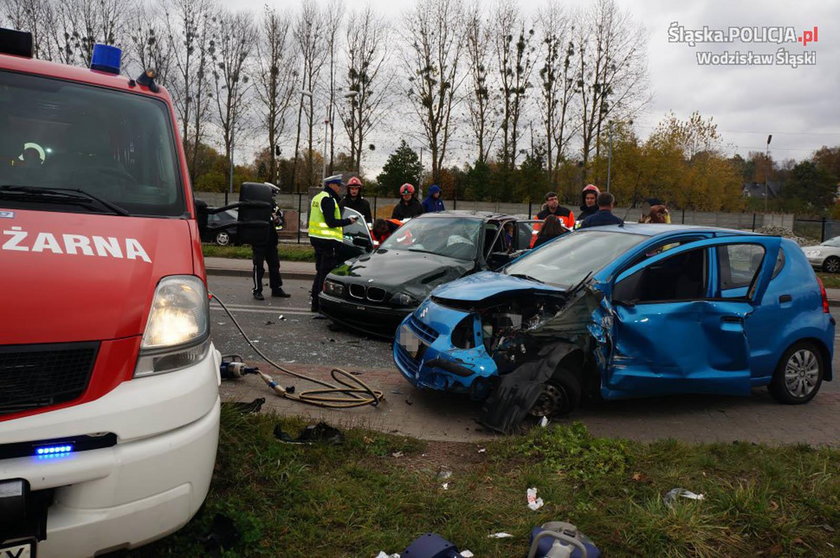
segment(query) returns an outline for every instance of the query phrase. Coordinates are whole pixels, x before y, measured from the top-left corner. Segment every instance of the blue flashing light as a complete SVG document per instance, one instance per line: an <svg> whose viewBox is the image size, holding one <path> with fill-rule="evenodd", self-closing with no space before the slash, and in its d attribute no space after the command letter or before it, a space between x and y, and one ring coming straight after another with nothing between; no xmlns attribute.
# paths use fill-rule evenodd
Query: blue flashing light
<svg viewBox="0 0 840 558"><path fill-rule="evenodd" d="M120 73L121 55L121 49L115 46L100 44L98 43L94 45L91 61L91 69L101 71L118 75Z"/></svg>
<svg viewBox="0 0 840 558"><path fill-rule="evenodd" d="M62 444L61 445L37 447L35 453L39 458L46 457L50 457L65 456L73 452L73 444Z"/></svg>

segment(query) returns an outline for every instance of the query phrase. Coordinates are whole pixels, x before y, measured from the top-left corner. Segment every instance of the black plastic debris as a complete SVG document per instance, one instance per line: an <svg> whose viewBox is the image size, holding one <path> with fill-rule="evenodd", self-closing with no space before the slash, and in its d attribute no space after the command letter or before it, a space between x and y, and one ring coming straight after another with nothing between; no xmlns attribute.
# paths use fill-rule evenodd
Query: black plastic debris
<svg viewBox="0 0 840 558"><path fill-rule="evenodd" d="M404 551L401 555L402 558L461 558L462 555L454 544L435 533L427 533L416 538Z"/></svg>
<svg viewBox="0 0 840 558"><path fill-rule="evenodd" d="M241 535L233 520L224 514L216 513L212 521L209 533L200 539L204 546L209 556L217 557L222 555L222 551L234 548L240 541Z"/></svg>
<svg viewBox="0 0 840 558"><path fill-rule="evenodd" d="M279 424L274 427L274 436L279 440L286 443L309 444L320 442L324 442L333 445L341 445L344 441L344 435L337 429L328 425L323 422L313 425L309 425L299 434L297 438L292 438L291 435L282 430Z"/></svg>
<svg viewBox="0 0 840 558"><path fill-rule="evenodd" d="M265 398L257 398L250 402L229 402L224 404L227 405L243 414L254 413L259 413L263 404L266 402Z"/></svg>

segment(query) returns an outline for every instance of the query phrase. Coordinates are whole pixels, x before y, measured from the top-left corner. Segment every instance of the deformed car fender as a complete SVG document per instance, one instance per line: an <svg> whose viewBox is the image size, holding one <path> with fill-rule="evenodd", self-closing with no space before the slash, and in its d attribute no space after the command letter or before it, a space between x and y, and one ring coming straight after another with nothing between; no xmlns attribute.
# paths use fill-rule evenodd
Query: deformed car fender
<svg viewBox="0 0 840 558"><path fill-rule="evenodd" d="M510 433L519 425L536 402L546 382L553 376L560 362L569 354L579 349L578 344L563 340L544 345L539 352L538 358L524 363L511 372L502 376L495 391L491 393L483 406L479 421L483 426L502 433Z"/></svg>

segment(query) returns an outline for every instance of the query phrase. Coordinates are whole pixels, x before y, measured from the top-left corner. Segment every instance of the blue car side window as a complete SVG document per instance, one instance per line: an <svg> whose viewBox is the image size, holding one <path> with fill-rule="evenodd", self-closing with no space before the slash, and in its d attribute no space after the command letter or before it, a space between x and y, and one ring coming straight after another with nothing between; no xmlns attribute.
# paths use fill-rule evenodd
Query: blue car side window
<svg viewBox="0 0 840 558"><path fill-rule="evenodd" d="M693 300L706 298L708 270L706 258L707 250L703 248L687 251L645 267L626 277L616 284L613 293L613 300L632 304L681 300Z"/></svg>

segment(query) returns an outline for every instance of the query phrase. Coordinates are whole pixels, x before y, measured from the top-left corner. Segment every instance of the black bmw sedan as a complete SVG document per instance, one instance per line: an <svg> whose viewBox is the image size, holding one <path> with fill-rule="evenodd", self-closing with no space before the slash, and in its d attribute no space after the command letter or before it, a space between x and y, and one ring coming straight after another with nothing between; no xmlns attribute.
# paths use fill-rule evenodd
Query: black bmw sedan
<svg viewBox="0 0 840 558"><path fill-rule="evenodd" d="M397 230L375 251L346 262L332 271L326 278L320 297L320 309L329 318L339 324L377 336L392 337L401 320L419 305L436 286L478 271L499 269L529 247L534 221L521 220L509 215L452 211L422 215L409 221Z"/></svg>

